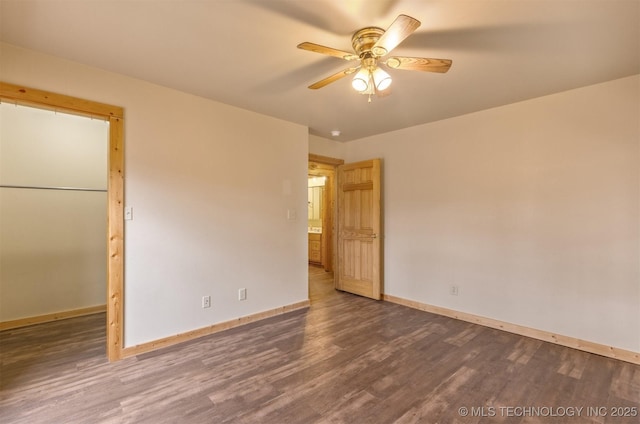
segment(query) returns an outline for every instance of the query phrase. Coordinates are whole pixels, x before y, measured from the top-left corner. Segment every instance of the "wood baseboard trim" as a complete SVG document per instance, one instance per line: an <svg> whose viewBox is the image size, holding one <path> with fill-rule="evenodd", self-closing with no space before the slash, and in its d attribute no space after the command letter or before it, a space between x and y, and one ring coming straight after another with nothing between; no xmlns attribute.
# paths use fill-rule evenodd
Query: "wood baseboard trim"
<svg viewBox="0 0 640 424"><path fill-rule="evenodd" d="M546 331L531 328L498 320L427 304L390 295L384 294L383 300L412 308L472 323L544 341L607 357L640 365L640 352L635 352L584 340L568 336L561 335Z"/></svg>
<svg viewBox="0 0 640 424"><path fill-rule="evenodd" d="M305 300L300 302L253 314L228 321L215 324L194 330L134 346L125 348L121 351L121 358L129 357L148 352L192 340L229 329L255 322L275 316L310 307L310 300Z"/></svg>
<svg viewBox="0 0 640 424"><path fill-rule="evenodd" d="M61 320L65 319L106 312L106 305L99 305L90 307L64 311L48 314L30 317L7 321L0 322L0 331L28 326L43 323Z"/></svg>

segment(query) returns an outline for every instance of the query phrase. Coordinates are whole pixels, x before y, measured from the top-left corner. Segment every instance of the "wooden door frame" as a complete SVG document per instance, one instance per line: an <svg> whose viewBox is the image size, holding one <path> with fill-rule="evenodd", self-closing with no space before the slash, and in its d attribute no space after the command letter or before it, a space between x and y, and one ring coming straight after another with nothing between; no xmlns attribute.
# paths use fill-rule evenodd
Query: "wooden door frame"
<svg viewBox="0 0 640 424"><path fill-rule="evenodd" d="M122 359L123 341L124 268L123 263L124 238L124 157L123 153L124 141L124 111L122 107L114 106L64 95L3 82L0 82L0 99L22 105L84 116L109 122L108 176L107 199L107 238L107 356L110 362Z"/></svg>
<svg viewBox="0 0 640 424"><path fill-rule="evenodd" d="M336 254L335 219L337 211L337 183L337 166L343 164L345 160L313 154L308 154L308 175L317 176L325 176L327 179L324 192L326 201L323 200L325 210L330 210L329 216L323 217L323 265L326 271L334 271L334 265L336 262Z"/></svg>

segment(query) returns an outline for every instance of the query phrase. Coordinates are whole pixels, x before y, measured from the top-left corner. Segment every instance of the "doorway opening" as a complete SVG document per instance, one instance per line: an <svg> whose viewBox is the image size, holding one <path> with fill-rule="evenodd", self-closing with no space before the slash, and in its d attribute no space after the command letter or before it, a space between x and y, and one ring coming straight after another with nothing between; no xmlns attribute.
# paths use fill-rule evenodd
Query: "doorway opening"
<svg viewBox="0 0 640 424"><path fill-rule="evenodd" d="M52 315L59 319L101 312L105 312L106 293L107 160L108 122L75 115L2 102L0 106L0 119L3 123L0 130L0 167L3 171L0 176L0 290L0 329L16 327L53 320Z"/></svg>
<svg viewBox="0 0 640 424"><path fill-rule="evenodd" d="M326 281L328 275L335 286L333 275L337 252L335 235L337 206L336 199L336 186L337 167L345 162L340 159L310 154L308 166L308 217L309 221L308 230L309 270L310 282L312 276L319 277L318 270L326 274L322 279Z"/></svg>
<svg viewBox="0 0 640 424"><path fill-rule="evenodd" d="M308 232L310 236L310 253L309 258L310 262L321 266L328 272L333 272L336 258L335 219L337 210L336 195L336 185L337 167L345 162L340 159L333 158L310 154L308 168L309 218ZM311 241L316 241L320 238L320 243L313 243L313 254L311 254Z"/></svg>
<svg viewBox="0 0 640 424"><path fill-rule="evenodd" d="M315 177L309 185L310 218L309 239L309 254L310 264L318 263L318 259L323 259L313 249L317 247L318 237L312 225L319 225L322 220L321 235L321 248L329 250L326 257L331 265L324 270L333 272L333 289L379 300L383 297L383 237L381 183L381 159L371 159L353 163L345 164L343 160L309 155L309 177ZM326 210L328 223L315 212L319 208ZM323 191L315 191L316 186L322 186L316 177L323 177ZM315 270L310 269L309 273L311 285L311 276L316 274ZM326 208L313 207L325 203ZM320 260L319 265L326 266Z"/></svg>
<svg viewBox="0 0 640 424"><path fill-rule="evenodd" d="M110 361L121 360L123 345L123 231L124 224L123 215L124 176L123 167L123 132L124 122L123 109L119 107L12 84L0 82L0 100L4 102L84 116L109 122L107 160L108 164L106 213L107 217L107 264L106 269L107 293L106 298L107 320L107 356Z"/></svg>
<svg viewBox="0 0 640 424"><path fill-rule="evenodd" d="M326 239L329 232L326 223L328 220L330 213L327 206L329 194L327 191L326 181L328 179L324 176L309 176L308 181L308 243L309 263L323 268L328 271L330 270L328 266L330 263L327 253ZM325 239L323 241L323 229Z"/></svg>

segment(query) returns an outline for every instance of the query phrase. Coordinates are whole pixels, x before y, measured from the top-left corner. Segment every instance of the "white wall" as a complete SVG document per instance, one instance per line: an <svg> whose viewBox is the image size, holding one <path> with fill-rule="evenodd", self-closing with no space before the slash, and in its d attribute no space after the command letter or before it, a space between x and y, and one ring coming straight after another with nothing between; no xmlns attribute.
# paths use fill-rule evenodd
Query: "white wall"
<svg viewBox="0 0 640 424"><path fill-rule="evenodd" d="M0 76L5 81L125 107L125 203L134 207L134 220L125 224L125 347L131 346L307 299L307 224L306 219L308 132L307 128L141 81L3 44L0 51ZM201 309L203 295L212 295L212 308ZM248 298L240 303L237 299L238 288L247 288ZM287 209L297 209L299 219L287 221Z"/></svg>
<svg viewBox="0 0 640 424"><path fill-rule="evenodd" d="M106 244L107 208L105 192L89 192L0 188L0 322L106 304ZM3 103L0 107L0 185L78 187L106 190L107 168L108 123L83 117Z"/></svg>
<svg viewBox="0 0 640 424"><path fill-rule="evenodd" d="M349 162L375 157L383 157L385 228L385 292L387 294L640 352L640 149L640 75L481 112L346 143L344 157ZM459 285L459 296L448 295L450 285Z"/></svg>

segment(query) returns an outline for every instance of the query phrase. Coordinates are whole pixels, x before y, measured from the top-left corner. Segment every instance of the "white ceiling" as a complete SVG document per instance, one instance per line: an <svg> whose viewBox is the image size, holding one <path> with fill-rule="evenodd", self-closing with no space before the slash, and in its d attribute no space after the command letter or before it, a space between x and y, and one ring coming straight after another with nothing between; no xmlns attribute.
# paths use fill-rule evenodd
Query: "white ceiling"
<svg viewBox="0 0 640 424"><path fill-rule="evenodd" d="M310 133L329 138L331 129L343 131L338 140L347 141L640 73L640 0L191 0L0 0L0 36L2 41L145 80L310 127ZM366 97L352 90L348 76L320 90L307 90L308 85L349 66L349 62L295 48L302 40L350 51L351 33L364 26L388 27L400 12L415 17L423 24L393 52L398 55L453 59L453 65L447 74L392 70L392 94L368 103Z"/></svg>

